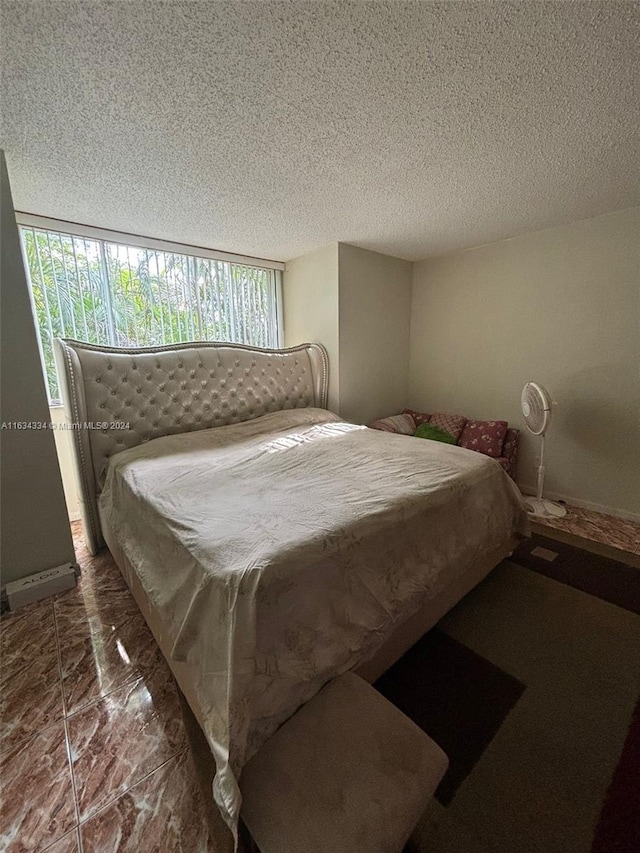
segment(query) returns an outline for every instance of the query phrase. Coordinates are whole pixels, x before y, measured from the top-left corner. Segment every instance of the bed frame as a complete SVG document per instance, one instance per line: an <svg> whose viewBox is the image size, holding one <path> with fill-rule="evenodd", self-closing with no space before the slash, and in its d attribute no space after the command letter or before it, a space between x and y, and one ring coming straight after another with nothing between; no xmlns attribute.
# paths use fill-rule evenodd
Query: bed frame
<svg viewBox="0 0 640 853"><path fill-rule="evenodd" d="M307 344L285 349L261 349L238 344L199 342L142 348L118 348L94 345L70 339L55 339L54 350L67 421L73 425L76 475L87 547L93 555L105 544L97 503L109 456L157 437L246 421L273 411L305 407L326 408L328 381L328 360L325 348L319 344Z"/></svg>
<svg viewBox="0 0 640 853"><path fill-rule="evenodd" d="M277 410L307 407L327 408L328 362L326 350L319 344L306 344L286 349L263 349L235 344L202 342L150 348L121 349L59 339L53 342L67 419L72 423L77 477L87 546L92 555L107 544L162 651L197 722L201 725L202 715L184 665L171 659L170 643L132 568L106 520L100 518L98 499L110 455L157 437L240 422ZM357 672L371 683L404 654L433 625L513 550L516 541L510 538L466 565L456 579L397 630L373 658L358 667ZM230 835L215 806L210 810L210 830L220 850L232 849ZM196 762L212 771L212 756L208 762L196 757Z"/></svg>

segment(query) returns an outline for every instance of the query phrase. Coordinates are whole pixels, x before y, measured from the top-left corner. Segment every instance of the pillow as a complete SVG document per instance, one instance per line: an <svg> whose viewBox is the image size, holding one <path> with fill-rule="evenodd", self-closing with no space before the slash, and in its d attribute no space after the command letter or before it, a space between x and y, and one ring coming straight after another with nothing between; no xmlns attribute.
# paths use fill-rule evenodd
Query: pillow
<svg viewBox="0 0 640 853"><path fill-rule="evenodd" d="M418 412L411 409L405 409L402 413L412 416L415 422L416 426L429 422L431 417L431 414L423 412Z"/></svg>
<svg viewBox="0 0 640 853"><path fill-rule="evenodd" d="M430 423L440 427L453 436L456 444L461 434L466 422L466 418L462 416L436 413L431 415Z"/></svg>
<svg viewBox="0 0 640 853"><path fill-rule="evenodd" d="M414 420L409 414L401 414L377 420L368 425L370 428L384 431L406 435L414 435L416 427Z"/></svg>
<svg viewBox="0 0 640 853"><path fill-rule="evenodd" d="M505 421L476 421L468 420L459 440L459 446L477 451L494 458L502 456L503 445L509 424Z"/></svg>
<svg viewBox="0 0 640 853"><path fill-rule="evenodd" d="M415 433L415 437L423 438L455 445L457 440L449 433L445 430L431 423L425 423L418 426Z"/></svg>

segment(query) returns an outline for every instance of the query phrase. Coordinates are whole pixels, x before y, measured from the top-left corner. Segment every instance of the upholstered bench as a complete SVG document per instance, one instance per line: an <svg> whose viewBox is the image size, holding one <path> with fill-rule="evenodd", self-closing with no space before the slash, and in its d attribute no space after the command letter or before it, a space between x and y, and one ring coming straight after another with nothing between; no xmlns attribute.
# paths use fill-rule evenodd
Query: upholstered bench
<svg viewBox="0 0 640 853"><path fill-rule="evenodd" d="M241 780L243 798L242 817L262 853L400 853L449 764L446 755L424 732L361 678L350 672L333 680L281 727L244 768Z"/></svg>

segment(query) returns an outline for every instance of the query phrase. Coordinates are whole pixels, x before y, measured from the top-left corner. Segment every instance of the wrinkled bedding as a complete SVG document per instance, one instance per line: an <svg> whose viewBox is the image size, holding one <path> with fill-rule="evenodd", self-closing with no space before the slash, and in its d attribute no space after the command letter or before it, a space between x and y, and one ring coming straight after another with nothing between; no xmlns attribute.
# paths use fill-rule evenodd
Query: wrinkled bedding
<svg viewBox="0 0 640 853"><path fill-rule="evenodd" d="M349 424L323 409L301 409L273 413L244 423L155 439L111 457L99 510L108 523L170 639L172 658L188 666L217 769L213 795L234 832L241 803L238 781L243 765L280 725L330 678L370 658L398 626L466 569L473 558L486 554L515 533L526 531L526 518L517 488L494 460L455 446L384 433Z"/></svg>

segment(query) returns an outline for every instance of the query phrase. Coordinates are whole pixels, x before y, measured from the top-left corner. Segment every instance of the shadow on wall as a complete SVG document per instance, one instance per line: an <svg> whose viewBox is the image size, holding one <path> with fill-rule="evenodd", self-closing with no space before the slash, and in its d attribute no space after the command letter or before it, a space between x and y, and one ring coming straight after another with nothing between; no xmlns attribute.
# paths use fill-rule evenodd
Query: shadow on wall
<svg viewBox="0 0 640 853"><path fill-rule="evenodd" d="M554 398L558 403L552 427L553 432L562 432L565 441L571 441L580 449L599 456L617 460L626 455L624 438L631 436L638 430L638 401L625 399L626 390L619 378L624 369L623 365L613 363L582 371L564 379L554 390Z"/></svg>

